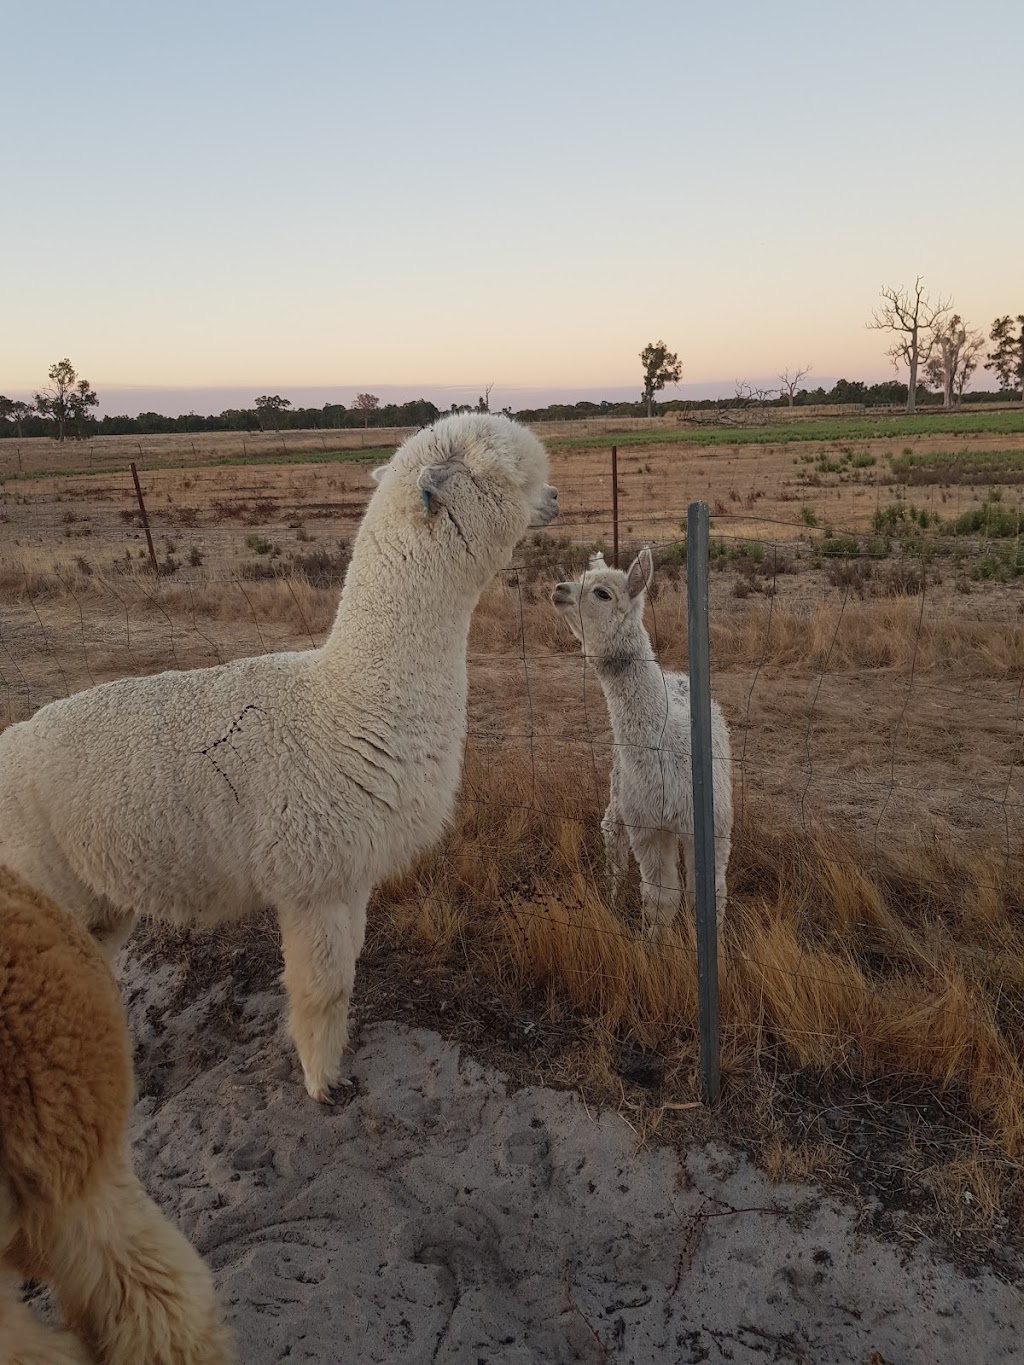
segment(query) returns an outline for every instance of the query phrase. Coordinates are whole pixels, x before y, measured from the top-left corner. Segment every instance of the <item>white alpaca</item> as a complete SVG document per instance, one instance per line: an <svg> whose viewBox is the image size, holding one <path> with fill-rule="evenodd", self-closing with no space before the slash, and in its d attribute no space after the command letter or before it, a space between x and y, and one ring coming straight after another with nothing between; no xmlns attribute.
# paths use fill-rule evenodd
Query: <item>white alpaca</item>
<svg viewBox="0 0 1024 1365"><path fill-rule="evenodd" d="M471 414L446 418L411 437L375 475L379 482L360 527L332 632L321 649L248 658L213 668L118 680L52 703L0 735L0 858L78 917L114 952L125 942L136 913L179 923L210 925L273 905L280 923L291 1031L311 1097L325 1101L339 1074L356 962L363 943L367 900L376 881L401 871L440 837L453 809L461 768L467 720L467 644L470 616L482 591L529 527L547 525L557 514L556 491L546 484L547 453L530 431L503 417Z"/></svg>
<svg viewBox="0 0 1024 1365"><path fill-rule="evenodd" d="M614 737L609 803L602 824L613 897L627 872L630 847L640 868L645 925L648 934L671 923L680 903L679 840L684 844L687 902L694 901L694 858L689 677L661 670L643 621L646 590L653 580L653 560L649 549L642 550L626 573L608 568L600 552L591 556L587 571L576 581L557 584L551 601L581 642L584 657L593 661L609 708ZM727 901L727 874L733 817L729 730L718 704L711 702L717 919L721 925Z"/></svg>

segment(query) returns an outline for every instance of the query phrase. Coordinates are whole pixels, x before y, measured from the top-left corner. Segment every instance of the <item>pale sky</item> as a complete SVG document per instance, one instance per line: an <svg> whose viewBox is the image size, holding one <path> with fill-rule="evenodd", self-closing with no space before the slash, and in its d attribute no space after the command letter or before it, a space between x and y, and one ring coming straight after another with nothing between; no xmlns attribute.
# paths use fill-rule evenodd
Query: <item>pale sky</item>
<svg viewBox="0 0 1024 1365"><path fill-rule="evenodd" d="M6 153L0 237L0 391L13 395L43 384L48 365L66 354L97 388L238 386L255 394L308 387L496 390L639 389L639 349L662 336L681 356L688 385L770 376L786 365L813 363L814 376L887 377L883 340L863 328L883 283L911 284L917 272L986 332L996 314L1024 311L1024 172L1022 168L1024 5L1017 0L915 3L617 1L309 0L175 0L174 4L6 2L0 107Z"/></svg>

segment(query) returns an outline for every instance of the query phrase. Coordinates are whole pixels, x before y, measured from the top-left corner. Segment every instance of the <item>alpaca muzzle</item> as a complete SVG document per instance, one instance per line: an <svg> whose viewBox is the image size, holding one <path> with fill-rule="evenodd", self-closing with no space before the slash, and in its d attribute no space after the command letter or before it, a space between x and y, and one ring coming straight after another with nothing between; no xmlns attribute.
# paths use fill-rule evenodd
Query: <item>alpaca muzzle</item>
<svg viewBox="0 0 1024 1365"><path fill-rule="evenodd" d="M529 523L530 529L539 529L547 526L560 514L557 499L557 489L552 486L545 485L543 490L540 504L532 509L531 519Z"/></svg>

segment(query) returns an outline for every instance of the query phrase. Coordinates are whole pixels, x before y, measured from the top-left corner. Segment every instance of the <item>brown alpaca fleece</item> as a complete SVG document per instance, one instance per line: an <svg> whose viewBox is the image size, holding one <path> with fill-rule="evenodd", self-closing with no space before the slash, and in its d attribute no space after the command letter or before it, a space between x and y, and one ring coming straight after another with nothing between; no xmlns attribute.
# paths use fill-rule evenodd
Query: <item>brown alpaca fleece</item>
<svg viewBox="0 0 1024 1365"><path fill-rule="evenodd" d="M0 1164L19 1203L65 1204L84 1197L119 1153L132 1100L133 1085L130 1046L117 985L91 936L52 902L0 866Z"/></svg>
<svg viewBox="0 0 1024 1365"><path fill-rule="evenodd" d="M130 1167L126 1130L134 1091L130 1044L116 984L92 936L50 901L0 865L0 1365L229 1365L234 1352L220 1319L210 1273L195 1251L148 1197ZM49 1331L18 1298L19 1280L29 1277L47 1281L57 1289L69 1331Z"/></svg>

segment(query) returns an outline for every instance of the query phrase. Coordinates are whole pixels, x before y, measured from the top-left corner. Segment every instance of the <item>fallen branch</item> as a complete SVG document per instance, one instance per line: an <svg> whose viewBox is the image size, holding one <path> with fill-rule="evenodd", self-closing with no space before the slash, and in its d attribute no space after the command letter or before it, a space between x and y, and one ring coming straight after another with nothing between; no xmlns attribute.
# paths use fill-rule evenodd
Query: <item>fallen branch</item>
<svg viewBox="0 0 1024 1365"><path fill-rule="evenodd" d="M692 1266L694 1256L709 1221L713 1218L744 1214L762 1214L782 1217L788 1211L777 1206L760 1206L736 1207L726 1204L719 1209L712 1206L724 1202L705 1198L686 1226L683 1246L678 1257L675 1276L665 1307L665 1322L671 1317L671 1306L684 1274L688 1273Z"/></svg>

